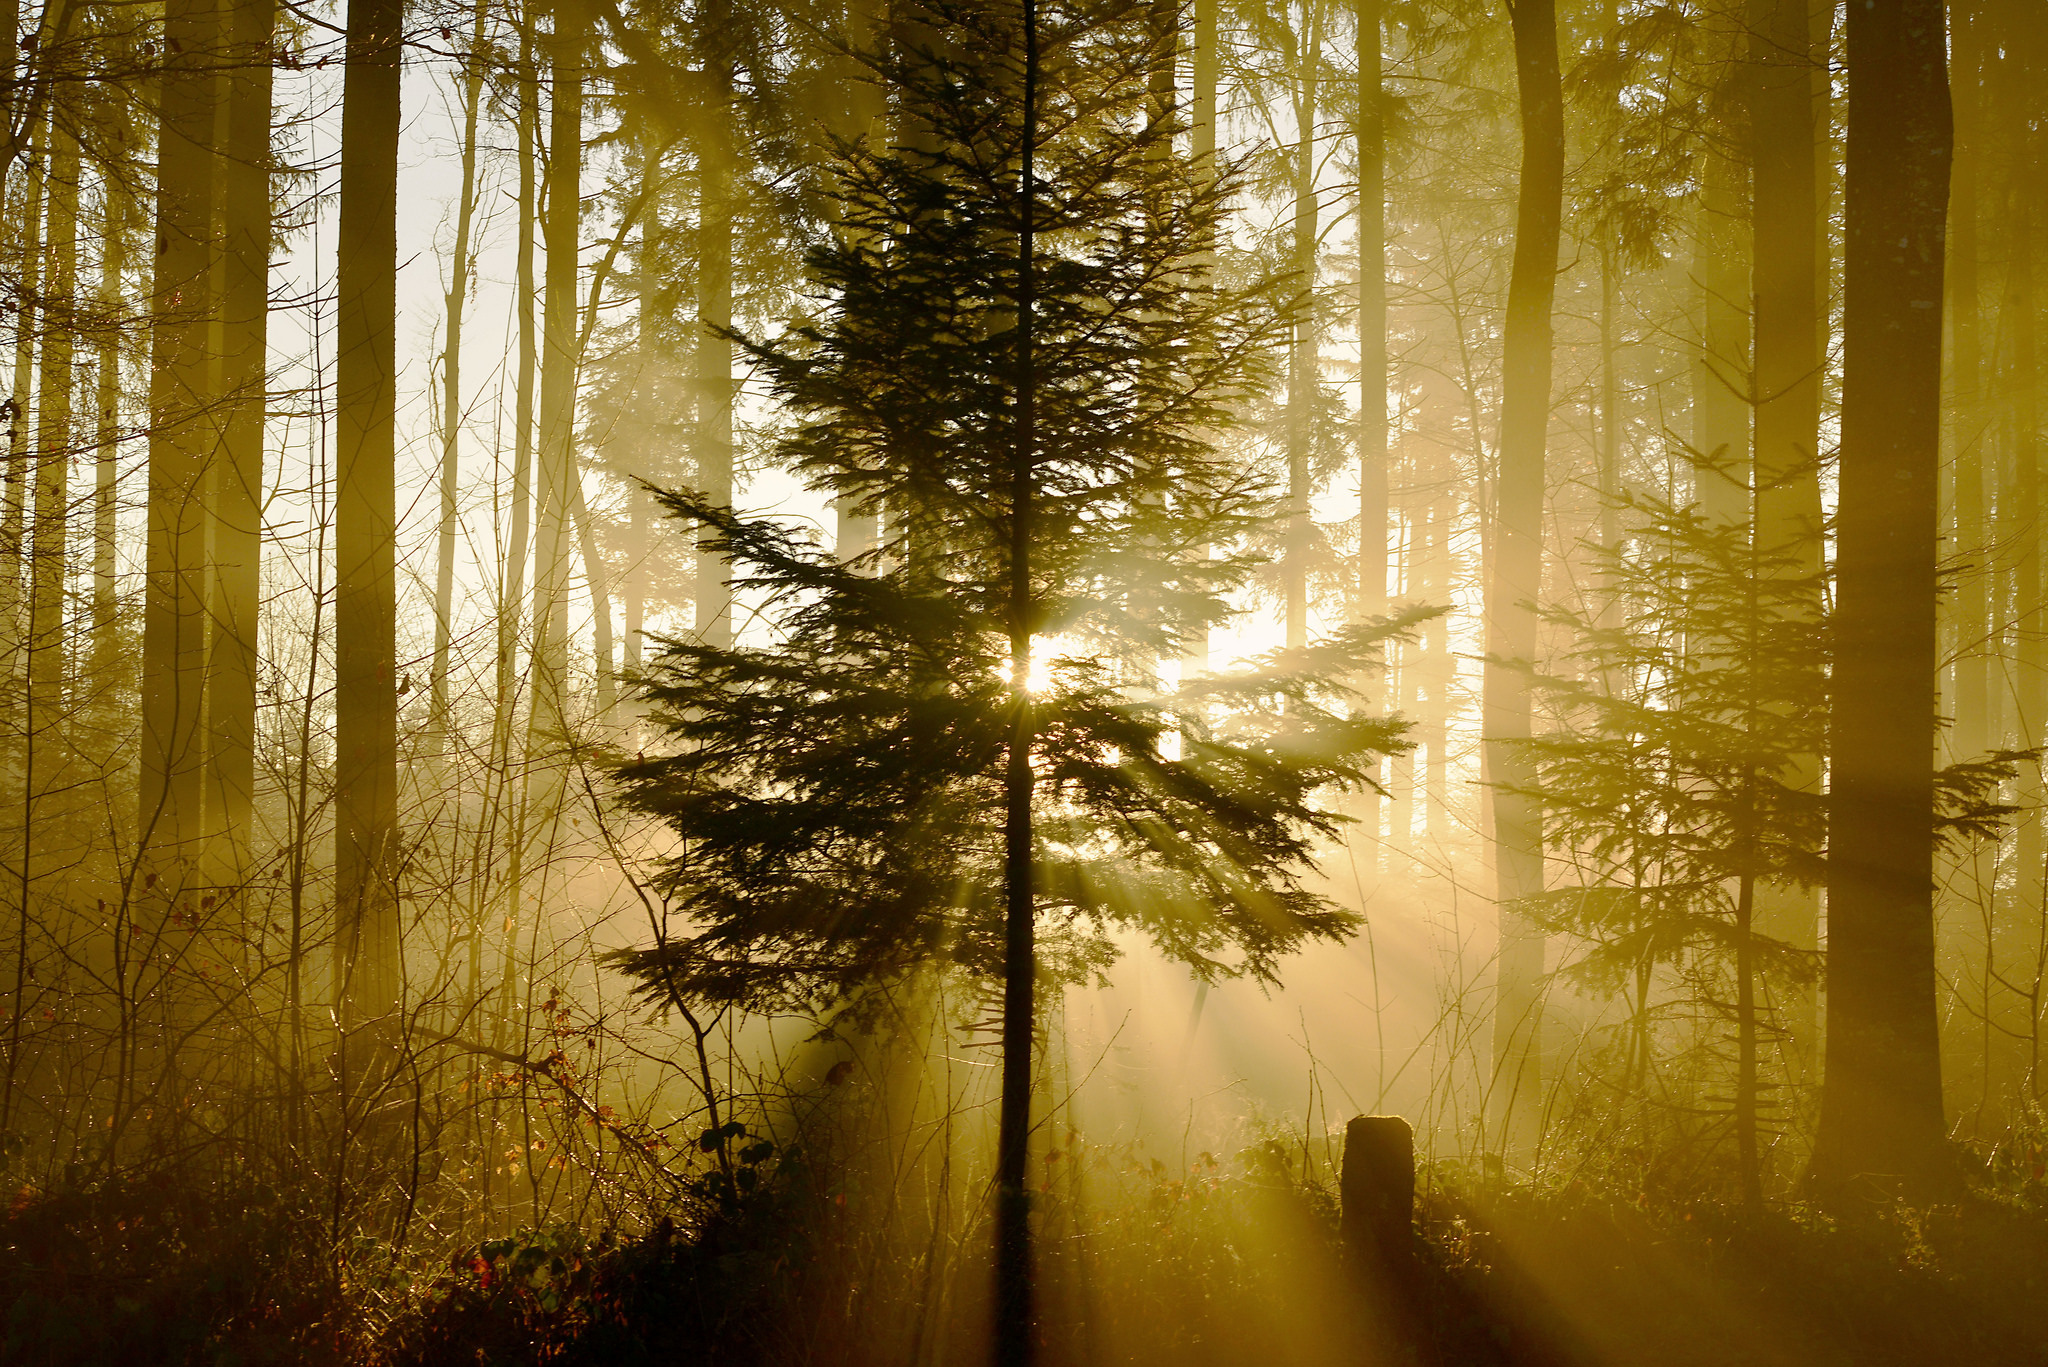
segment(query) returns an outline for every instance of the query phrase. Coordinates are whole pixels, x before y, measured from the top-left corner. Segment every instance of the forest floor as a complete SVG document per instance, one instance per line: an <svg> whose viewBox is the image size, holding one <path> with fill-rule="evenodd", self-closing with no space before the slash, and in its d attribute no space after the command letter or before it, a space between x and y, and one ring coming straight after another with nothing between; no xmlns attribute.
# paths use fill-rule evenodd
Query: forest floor
<svg viewBox="0 0 2048 1367"><path fill-rule="evenodd" d="M2021 1198L1980 1198L1930 1212L1894 1211L1847 1223L1794 1206L1751 1217L1709 1203L1655 1206L1576 1192L1499 1191L1480 1199L1425 1198L1414 1270L1397 1294L1346 1279L1327 1193L1313 1187L1223 1178L1204 1188L1181 1179L1096 1222L1047 1209L1042 1254L1045 1367L1304 1367L1388 1363L1521 1367L1728 1364L1786 1367L1886 1364L2048 1364L2048 1213ZM478 1245L407 1268L366 1242L336 1251L317 1217L262 1187L145 1182L96 1192L22 1193L0 1223L0 1362L11 1364L296 1363L404 1367L460 1363L971 1364L981 1361L984 1269L964 1255L939 1291L930 1264L858 1236L816 1183L783 1182L783 1194L704 1213L692 1228L666 1219L640 1237L588 1239L567 1226Z"/></svg>

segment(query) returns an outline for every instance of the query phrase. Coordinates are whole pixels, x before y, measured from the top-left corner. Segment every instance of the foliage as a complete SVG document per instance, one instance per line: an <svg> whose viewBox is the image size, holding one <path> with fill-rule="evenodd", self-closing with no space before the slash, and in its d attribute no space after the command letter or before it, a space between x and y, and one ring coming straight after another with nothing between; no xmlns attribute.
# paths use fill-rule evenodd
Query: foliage
<svg viewBox="0 0 2048 1367"><path fill-rule="evenodd" d="M1769 551L1755 545L1747 523L1716 524L1699 511L1636 495L1626 505L1638 524L1624 545L1588 548L1609 606L1604 610L1553 610L1550 619L1576 633L1575 676L1539 681L1558 718L1558 730L1531 741L1549 843L1584 871L1587 882L1530 899L1532 912L1547 926L1591 941L1574 971L1591 981L1614 984L1643 965L1674 964L1691 951L1727 955L1750 929L1736 924L1739 883L1811 887L1823 876L1826 803L1810 771L1827 746L1826 639L1819 578L1802 569L1797 547ZM1816 968L1809 952L1760 934L1751 941L1764 974L1785 981L1808 981Z"/></svg>
<svg viewBox="0 0 2048 1367"><path fill-rule="evenodd" d="M848 504L887 515L884 547L849 564L768 522L744 519L686 492L665 495L759 603L765 641L728 648L671 637L641 683L672 748L620 770L628 801L665 819L684 840L665 866L666 887L698 933L618 957L656 999L705 998L762 1006L819 1005L931 962L990 976L999 962L1002 767L1013 726L1009 567L1018 350L1016 48L999 15L946 7L943 40L870 60L926 134L903 145L842 147L842 229L812 259L821 319L750 350L799 421L781 460ZM1309 938L1342 936L1356 920L1304 884L1313 844L1339 827L1316 794L1364 784L1374 757L1400 748L1400 723L1366 715L1356 688L1380 644L1428 614L1411 612L1166 691L1158 666L1227 614L1221 596L1249 567L1229 546L1272 515L1272 499L1212 441L1263 375L1278 312L1271 281L1236 290L1210 284L1204 253L1222 190L1162 153L1173 129L1147 115L1146 82L1156 37L1144 5L1095 4L1048 12L1039 237L1032 365L1037 432L1029 481L1030 630L1044 656L1032 707L1041 960L1050 976L1081 980L1110 962L1116 932L1135 929L1203 975L1273 976L1277 959Z"/></svg>

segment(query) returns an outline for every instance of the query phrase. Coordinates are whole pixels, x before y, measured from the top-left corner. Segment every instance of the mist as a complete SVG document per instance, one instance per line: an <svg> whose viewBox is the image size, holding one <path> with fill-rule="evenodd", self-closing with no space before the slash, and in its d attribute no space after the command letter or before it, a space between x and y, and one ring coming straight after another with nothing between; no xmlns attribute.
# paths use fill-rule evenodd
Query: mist
<svg viewBox="0 0 2048 1367"><path fill-rule="evenodd" d="M8 9L0 69L0 1127L0 1361L30 1363L1243 1364L2018 1363L2048 1360L2033 1270L2048 1251L2041 1089L2048 974L2040 346L2047 27L2024 0L1000 0L521 0L67 4Z"/></svg>

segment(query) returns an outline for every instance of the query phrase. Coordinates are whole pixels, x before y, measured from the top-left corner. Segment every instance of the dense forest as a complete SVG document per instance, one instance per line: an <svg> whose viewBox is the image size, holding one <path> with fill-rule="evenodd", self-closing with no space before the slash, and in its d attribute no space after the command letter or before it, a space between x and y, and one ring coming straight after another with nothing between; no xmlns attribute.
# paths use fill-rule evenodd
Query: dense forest
<svg viewBox="0 0 2048 1367"><path fill-rule="evenodd" d="M49 0L0 4L0 978L0 1362L97 1363L1399 1364L2048 1363L2039 1270L2048 1264L2048 564L2038 247L2048 251L2048 14L2027 0Z"/></svg>

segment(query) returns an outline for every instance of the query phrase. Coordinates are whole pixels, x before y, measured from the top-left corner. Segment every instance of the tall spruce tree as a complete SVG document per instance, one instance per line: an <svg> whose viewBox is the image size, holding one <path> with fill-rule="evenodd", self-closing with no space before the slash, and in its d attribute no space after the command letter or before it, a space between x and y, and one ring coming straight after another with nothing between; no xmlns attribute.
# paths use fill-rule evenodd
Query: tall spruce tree
<svg viewBox="0 0 2048 1367"><path fill-rule="evenodd" d="M1228 613L1222 595L1251 568L1243 555L1210 554L1270 525L1284 508L1214 441L1273 376L1268 361L1289 323L1283 282L1232 288L1212 276L1215 216L1233 181L1158 151L1175 130L1147 108L1161 35L1148 0L1084 0L1047 6L925 5L919 41L867 60L894 100L933 135L912 146L843 148L834 236L811 255L818 321L746 349L796 418L780 456L844 509L902 509L877 552L853 561L687 491L664 496L671 511L695 524L772 630L759 645L667 638L642 683L672 749L621 771L630 800L689 834L664 876L693 933L621 956L652 999L833 1010L870 984L940 970L1003 986L1003 1100L998 1160L998 1358L1028 1362L1034 1337L1024 1173L1037 984L1085 981L1114 958L1113 934L1133 929L1203 976L1275 977L1279 957L1309 939L1345 935L1356 920L1304 884L1316 840L1336 830L1317 790L1362 784L1373 758L1401 746L1399 723L1363 715L1349 686L1401 621L1372 621L1329 641L1278 652L1247 672L1162 687L1155 670Z"/></svg>

